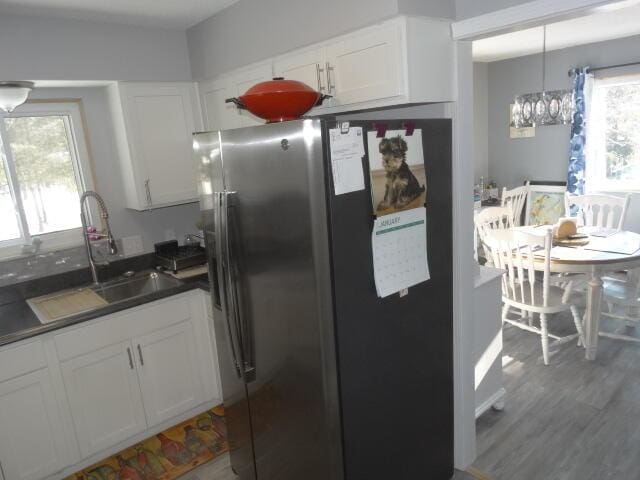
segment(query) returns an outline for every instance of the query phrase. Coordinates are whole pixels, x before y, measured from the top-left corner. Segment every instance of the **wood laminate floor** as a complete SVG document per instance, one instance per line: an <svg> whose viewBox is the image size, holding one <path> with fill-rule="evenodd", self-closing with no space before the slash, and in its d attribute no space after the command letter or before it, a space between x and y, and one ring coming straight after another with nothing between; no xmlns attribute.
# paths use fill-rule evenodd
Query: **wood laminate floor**
<svg viewBox="0 0 640 480"><path fill-rule="evenodd" d="M597 361L585 361L584 350L572 342L556 348L549 367L543 365L539 336L508 326L504 331L504 380L506 391L506 406L503 412L487 411L477 422L477 460L473 465L496 480L640 480L640 344L600 337ZM570 333L574 331L570 317L563 314L551 320L549 326L551 332ZM621 323L605 322L602 329L613 331ZM626 333L639 336L636 330L627 328Z"/></svg>

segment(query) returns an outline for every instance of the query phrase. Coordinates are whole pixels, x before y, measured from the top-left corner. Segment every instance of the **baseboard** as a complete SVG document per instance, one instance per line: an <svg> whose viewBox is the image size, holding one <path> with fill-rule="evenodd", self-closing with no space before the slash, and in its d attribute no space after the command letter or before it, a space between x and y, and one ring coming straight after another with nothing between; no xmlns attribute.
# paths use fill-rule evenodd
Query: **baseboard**
<svg viewBox="0 0 640 480"><path fill-rule="evenodd" d="M493 478L486 475L474 467L470 466L465 472L472 476L478 480L494 480Z"/></svg>
<svg viewBox="0 0 640 480"><path fill-rule="evenodd" d="M476 419L484 413L495 404L501 400L504 396L506 394L506 390L503 388L501 388L498 390L480 405L476 407L475 414Z"/></svg>

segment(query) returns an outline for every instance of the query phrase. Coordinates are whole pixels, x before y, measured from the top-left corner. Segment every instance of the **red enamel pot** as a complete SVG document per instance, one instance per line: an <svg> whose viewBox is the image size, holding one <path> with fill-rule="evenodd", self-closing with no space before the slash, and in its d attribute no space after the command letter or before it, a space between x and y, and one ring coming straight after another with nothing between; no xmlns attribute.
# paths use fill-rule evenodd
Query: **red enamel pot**
<svg viewBox="0 0 640 480"><path fill-rule="evenodd" d="M299 118L314 107L321 104L325 99L330 97L314 90L303 82L281 78L274 78L273 80L261 82L253 86L243 95L238 98L230 98L225 101L229 103L234 103L238 108L247 110L258 117L264 119L269 123L294 120Z"/></svg>

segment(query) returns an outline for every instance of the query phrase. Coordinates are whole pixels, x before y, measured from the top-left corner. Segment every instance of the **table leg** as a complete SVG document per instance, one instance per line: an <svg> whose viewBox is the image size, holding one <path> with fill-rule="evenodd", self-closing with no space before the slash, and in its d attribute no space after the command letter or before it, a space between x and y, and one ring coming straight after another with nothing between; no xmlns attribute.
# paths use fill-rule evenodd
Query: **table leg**
<svg viewBox="0 0 640 480"><path fill-rule="evenodd" d="M588 283L587 294L587 301L585 317L585 334L586 360L595 360L597 353L598 336L601 313L602 287L603 283L599 273L594 271Z"/></svg>

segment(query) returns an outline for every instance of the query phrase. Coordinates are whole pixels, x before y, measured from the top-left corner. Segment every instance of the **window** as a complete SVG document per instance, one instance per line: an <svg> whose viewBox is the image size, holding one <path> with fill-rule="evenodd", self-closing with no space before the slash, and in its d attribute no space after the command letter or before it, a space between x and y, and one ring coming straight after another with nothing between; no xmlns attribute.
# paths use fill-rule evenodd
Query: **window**
<svg viewBox="0 0 640 480"><path fill-rule="evenodd" d="M586 186L591 191L627 191L640 190L640 75L627 75L629 76L601 79L597 79L594 85L592 105L588 118L587 129L588 138L587 143L587 177Z"/></svg>
<svg viewBox="0 0 640 480"><path fill-rule="evenodd" d="M0 258L20 254L23 245L29 245L38 237L45 249L60 248L82 243L79 200L80 193L92 187L87 151L78 101L59 103L29 103L21 106L11 114L0 113L0 144L2 148L0 173Z"/></svg>

